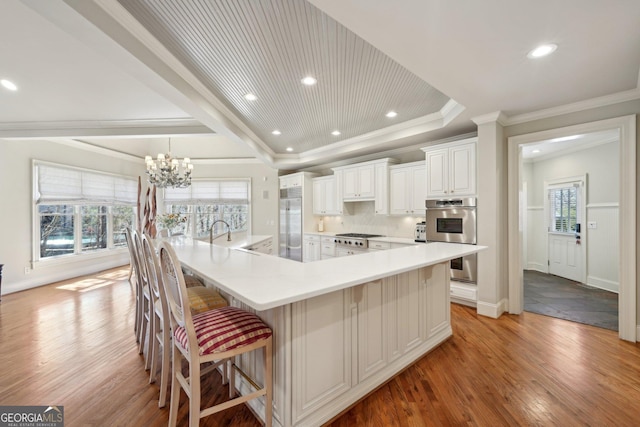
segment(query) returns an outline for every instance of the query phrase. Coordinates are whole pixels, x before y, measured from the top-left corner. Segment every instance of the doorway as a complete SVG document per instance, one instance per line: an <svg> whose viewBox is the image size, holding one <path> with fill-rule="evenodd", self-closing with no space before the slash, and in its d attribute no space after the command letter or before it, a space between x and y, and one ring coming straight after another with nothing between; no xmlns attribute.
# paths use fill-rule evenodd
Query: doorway
<svg viewBox="0 0 640 427"><path fill-rule="evenodd" d="M536 142L574 138L578 135L614 130L619 132L620 147L617 165L608 165L610 174L615 173L619 180L618 203L593 203L594 218L600 214L599 209L604 208L602 213L609 220L587 220L587 229L596 230L602 225L616 228L619 239L614 243L616 263L615 270L618 289L619 321L619 338L636 342L636 274L635 270L636 252L636 226L635 222L636 186L636 156L635 115L523 135L509 138L508 154L509 174L509 247L517 249L510 251L509 261L509 312L517 314L523 310L523 270L537 263L545 273L544 266L549 267L549 258L534 258L531 262L531 251L542 251L546 254L550 251L546 231L543 245L538 241L533 244L529 235L526 252L523 243L527 234L522 228L530 226L530 217L535 215L544 216L542 202L538 204L539 211L533 215L531 211L522 211L527 204L523 197L523 184L526 172L522 157L529 146ZM615 207L617 213L612 217L608 211L610 207ZM607 286L609 279L596 283L600 286ZM585 202L588 207L591 202L587 194ZM581 236L586 231L581 224ZM612 250L609 244L604 250ZM593 275L597 282L600 277ZM590 247L599 247L593 243ZM622 228L626 233L619 233ZM540 233L533 235L540 237Z"/></svg>

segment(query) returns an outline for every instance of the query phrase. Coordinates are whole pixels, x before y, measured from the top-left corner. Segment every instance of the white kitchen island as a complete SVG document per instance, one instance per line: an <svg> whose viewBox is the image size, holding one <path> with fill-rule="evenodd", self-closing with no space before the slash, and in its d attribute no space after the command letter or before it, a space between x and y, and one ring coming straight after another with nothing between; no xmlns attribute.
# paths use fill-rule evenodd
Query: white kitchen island
<svg viewBox="0 0 640 427"><path fill-rule="evenodd" d="M306 263L257 253L239 248L222 247L184 237L171 237L171 242L183 266L226 295L232 304L255 312L274 330L274 425L291 426L317 426L329 421L451 336L449 297L449 260L480 251L482 246L432 243ZM262 382L260 354L242 356L237 363L246 373ZM264 417L263 400L252 400L250 405L260 417ZM240 393L248 392L249 384L238 375Z"/></svg>

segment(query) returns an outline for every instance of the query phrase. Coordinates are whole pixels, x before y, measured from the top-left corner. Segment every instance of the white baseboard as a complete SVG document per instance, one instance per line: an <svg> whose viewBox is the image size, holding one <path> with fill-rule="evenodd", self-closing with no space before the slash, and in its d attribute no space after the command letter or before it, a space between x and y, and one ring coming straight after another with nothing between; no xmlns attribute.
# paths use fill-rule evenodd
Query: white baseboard
<svg viewBox="0 0 640 427"><path fill-rule="evenodd" d="M25 280L3 284L2 291L2 295L6 295L12 293L30 289L41 286L47 285L52 283L102 271L124 265L122 259L109 259L102 262L98 262L80 267L68 268L64 271L50 272L44 277L41 275L34 275L35 277ZM126 265L129 262L127 257Z"/></svg>
<svg viewBox="0 0 640 427"><path fill-rule="evenodd" d="M526 268L524 269L528 270L532 270L537 271L543 273L548 273L548 270L546 265L539 263L532 262L528 262Z"/></svg>
<svg viewBox="0 0 640 427"><path fill-rule="evenodd" d="M597 288L605 290L616 293L619 293L619 283L605 279L600 278L593 276L587 276L587 285Z"/></svg>
<svg viewBox="0 0 640 427"><path fill-rule="evenodd" d="M479 301L477 303L477 313L481 315L497 319L503 313L508 311L508 300L506 298L501 300L496 304Z"/></svg>

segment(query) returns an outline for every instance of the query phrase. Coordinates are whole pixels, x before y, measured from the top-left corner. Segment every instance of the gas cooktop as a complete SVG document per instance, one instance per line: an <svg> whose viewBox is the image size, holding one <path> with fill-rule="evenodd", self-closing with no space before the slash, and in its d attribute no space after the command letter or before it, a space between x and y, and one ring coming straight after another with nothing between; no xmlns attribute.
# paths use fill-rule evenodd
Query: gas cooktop
<svg viewBox="0 0 640 427"><path fill-rule="evenodd" d="M336 234L336 237L341 237L360 238L366 238L381 237L385 237L381 235L370 234L352 233L344 233L342 234Z"/></svg>

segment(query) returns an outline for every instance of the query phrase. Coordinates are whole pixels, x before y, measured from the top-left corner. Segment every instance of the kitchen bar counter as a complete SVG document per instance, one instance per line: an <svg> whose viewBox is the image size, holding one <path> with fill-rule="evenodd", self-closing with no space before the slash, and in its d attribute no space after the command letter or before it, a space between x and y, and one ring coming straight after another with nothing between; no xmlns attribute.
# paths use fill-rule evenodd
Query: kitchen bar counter
<svg viewBox="0 0 640 427"><path fill-rule="evenodd" d="M224 247L179 236L169 238L183 266L202 278L208 286L215 286L229 301L230 305L256 312L273 330L274 375L273 426L318 426L326 423L406 368L452 335L450 316L450 277L449 260L483 250L481 246L433 243L416 245L306 263L253 252L245 249ZM263 383L261 356L255 352L237 359L238 366L259 384ZM247 395L254 389L242 375L236 374L236 386L240 394ZM246 402L264 421L264 398Z"/></svg>
<svg viewBox="0 0 640 427"><path fill-rule="evenodd" d="M239 248L230 248L218 246L215 240L214 245L182 236L169 238L183 266L202 278L256 310L266 310L397 274L440 263L481 251L485 247L481 246L444 243L434 243L412 246L390 250L366 253L353 257L341 257L309 263L303 263L273 256L259 254Z"/></svg>

